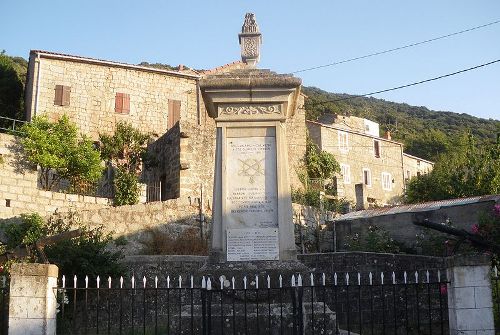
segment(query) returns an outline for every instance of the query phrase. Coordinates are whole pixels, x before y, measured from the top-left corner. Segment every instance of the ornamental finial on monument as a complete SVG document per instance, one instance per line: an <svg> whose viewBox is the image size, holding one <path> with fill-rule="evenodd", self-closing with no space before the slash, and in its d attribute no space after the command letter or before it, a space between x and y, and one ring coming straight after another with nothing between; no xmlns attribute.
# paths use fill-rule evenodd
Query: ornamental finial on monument
<svg viewBox="0 0 500 335"><path fill-rule="evenodd" d="M255 15L252 13L246 13L244 22L241 31L239 35L239 42L241 46L241 53L242 61L250 67L255 67L257 63L260 59L260 46L262 43L262 36L259 29L258 25L255 19Z"/></svg>

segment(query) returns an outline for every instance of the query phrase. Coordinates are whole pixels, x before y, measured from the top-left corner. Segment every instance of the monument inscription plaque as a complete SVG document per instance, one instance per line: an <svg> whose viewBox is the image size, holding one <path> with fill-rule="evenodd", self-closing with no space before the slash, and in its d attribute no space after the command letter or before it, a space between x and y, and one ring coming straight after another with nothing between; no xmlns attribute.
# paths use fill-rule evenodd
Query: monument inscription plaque
<svg viewBox="0 0 500 335"><path fill-rule="evenodd" d="M279 251L278 228L260 228L256 229L227 229L227 261L233 261L267 260L279 260Z"/></svg>
<svg viewBox="0 0 500 335"><path fill-rule="evenodd" d="M277 180L276 161L276 141L274 129L259 128L260 130L249 135L254 136L245 136L245 132L232 131L233 136L243 136L245 137L235 137L229 136L226 140L227 173L233 178L227 180L226 187L226 209L225 222L227 229L227 261L256 260L273 260L279 258L278 219Z"/></svg>

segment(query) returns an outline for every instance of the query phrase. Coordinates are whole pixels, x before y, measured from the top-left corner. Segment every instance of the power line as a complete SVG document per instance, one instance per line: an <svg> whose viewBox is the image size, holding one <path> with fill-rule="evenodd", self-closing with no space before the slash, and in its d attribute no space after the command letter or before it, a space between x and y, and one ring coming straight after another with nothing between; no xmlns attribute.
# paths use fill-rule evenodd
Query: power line
<svg viewBox="0 0 500 335"><path fill-rule="evenodd" d="M292 74L314 70L327 67L333 66L358 60L380 55L404 49L428 43L468 32L487 27L496 24L500 23L500 19L489 23L456 32L426 40L409 44L402 46L373 53L365 55L347 59L327 64L312 67L299 70L292 72Z"/></svg>
<svg viewBox="0 0 500 335"><path fill-rule="evenodd" d="M500 59L498 59L493 61L479 65L469 68L461 70L451 73L432 78L412 83L391 88L377 91L369 93L358 95L352 95L348 97L330 100L325 100L320 102L335 102L339 101L355 99L355 98L369 96L396 90L413 86L441 79L459 74L473 70L500 62Z"/></svg>

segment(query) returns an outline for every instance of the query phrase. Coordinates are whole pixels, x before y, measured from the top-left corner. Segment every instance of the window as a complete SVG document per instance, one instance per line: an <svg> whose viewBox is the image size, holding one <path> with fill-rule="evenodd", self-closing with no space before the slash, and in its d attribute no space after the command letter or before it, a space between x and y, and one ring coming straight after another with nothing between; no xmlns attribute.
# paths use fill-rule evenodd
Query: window
<svg viewBox="0 0 500 335"><path fill-rule="evenodd" d="M407 170L407 178L408 180L411 179L412 175L411 171L409 170Z"/></svg>
<svg viewBox="0 0 500 335"><path fill-rule="evenodd" d="M342 131L338 131L338 143L339 149L340 151L345 153L346 152L349 150L348 145L348 135L347 133Z"/></svg>
<svg viewBox="0 0 500 335"><path fill-rule="evenodd" d="M130 95L125 93L116 93L115 100L115 112L117 113L124 114L128 114L130 111Z"/></svg>
<svg viewBox="0 0 500 335"><path fill-rule="evenodd" d="M374 155L376 158L380 158L380 142L378 140L374 140Z"/></svg>
<svg viewBox="0 0 500 335"><path fill-rule="evenodd" d="M70 97L71 87L62 85L56 85L55 88L55 92L54 105L61 106L69 106L70 104Z"/></svg>
<svg viewBox="0 0 500 335"><path fill-rule="evenodd" d="M181 102L178 100L170 100L169 98L168 105L168 118L167 122L168 126L168 129L172 128L180 119L180 112Z"/></svg>
<svg viewBox="0 0 500 335"><path fill-rule="evenodd" d="M389 191L392 190L392 178L390 173L382 172L382 189L385 190Z"/></svg>
<svg viewBox="0 0 500 335"><path fill-rule="evenodd" d="M351 182L350 177L350 166L345 164L341 164L341 173L343 177L343 180L344 184L348 184Z"/></svg>
<svg viewBox="0 0 500 335"><path fill-rule="evenodd" d="M365 168L364 170L363 168L363 182L367 187L371 187L372 185L371 176L371 172L370 170Z"/></svg>

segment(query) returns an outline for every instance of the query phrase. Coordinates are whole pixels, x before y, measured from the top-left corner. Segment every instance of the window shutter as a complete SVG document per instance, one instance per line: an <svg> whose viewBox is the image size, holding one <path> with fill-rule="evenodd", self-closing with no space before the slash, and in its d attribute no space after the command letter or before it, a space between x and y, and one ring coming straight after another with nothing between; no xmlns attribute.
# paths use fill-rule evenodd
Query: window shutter
<svg viewBox="0 0 500 335"><path fill-rule="evenodd" d="M170 100L169 98L168 105L168 118L167 123L168 129L172 128L180 119L180 113L181 101L177 100Z"/></svg>
<svg viewBox="0 0 500 335"><path fill-rule="evenodd" d="M65 106L69 106L70 104L70 97L71 87L67 86L62 86L62 105Z"/></svg>
<svg viewBox="0 0 500 335"><path fill-rule="evenodd" d="M123 99L122 108L122 113L127 113L127 115L130 111L130 95L128 94L122 94Z"/></svg>
<svg viewBox="0 0 500 335"><path fill-rule="evenodd" d="M128 114L130 111L130 96L129 94L121 93L116 93L115 100L115 112L117 113Z"/></svg>
<svg viewBox="0 0 500 335"><path fill-rule="evenodd" d="M55 88L55 94L54 105L62 106L63 104L63 85L56 85Z"/></svg>
<svg viewBox="0 0 500 335"><path fill-rule="evenodd" d="M376 158L380 158L380 142L376 140L374 140L374 155Z"/></svg>

